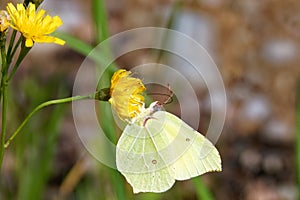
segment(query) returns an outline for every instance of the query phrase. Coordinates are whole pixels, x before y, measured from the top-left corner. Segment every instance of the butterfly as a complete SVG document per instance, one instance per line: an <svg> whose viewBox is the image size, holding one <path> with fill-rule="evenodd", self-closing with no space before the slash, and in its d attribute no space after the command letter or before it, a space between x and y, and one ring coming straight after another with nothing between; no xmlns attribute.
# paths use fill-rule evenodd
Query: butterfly
<svg viewBox="0 0 300 200"><path fill-rule="evenodd" d="M198 176L207 172L222 170L220 154L214 145L208 139L185 123L183 120L172 114L163 110L162 106L157 102L152 102L148 108L143 108L133 121L126 126L117 144L116 157L116 162L117 168L125 177L127 181L133 188L133 193L146 192L151 192L160 193L166 191L172 187L176 180L182 181Z"/></svg>

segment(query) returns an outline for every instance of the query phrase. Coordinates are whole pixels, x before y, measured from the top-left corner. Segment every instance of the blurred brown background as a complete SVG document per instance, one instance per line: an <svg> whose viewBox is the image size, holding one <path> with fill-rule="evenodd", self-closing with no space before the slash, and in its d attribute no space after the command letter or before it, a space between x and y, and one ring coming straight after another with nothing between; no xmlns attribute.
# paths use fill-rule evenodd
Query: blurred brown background
<svg viewBox="0 0 300 200"><path fill-rule="evenodd" d="M297 199L294 144L295 144L295 108L296 86L300 69L298 65L300 61L300 0L194 0L181 1L161 0L154 1L138 0L107 0L106 5L109 29L111 35L133 28L146 26L167 27L172 16L172 28L183 32L194 38L206 48L216 63L222 75L226 89L228 101L226 123L222 134L217 144L223 160L223 172L214 175L214 181L210 183L211 175L204 176L205 181L214 193L217 199L225 200L229 199L266 200ZM17 73L16 84L24 77L33 71L38 78L46 81L47 77L62 73L66 84L72 91L72 86L77 70L84 58L70 49L66 46L62 48L55 45L36 45L32 51L29 58L23 63L24 67ZM42 7L48 10L52 15L57 14L63 19L64 25L60 30L71 34L91 44L95 43L95 37L91 17L89 1L72 0L46 0ZM83 148L76 135L71 114L63 126L63 130L60 136L60 144L57 156L57 169L66 171L74 164ZM130 55L119 60L117 65L129 68L143 62L143 56L138 57ZM209 112L200 117L205 124L209 119ZM6 3L0 2L2 9ZM43 68L35 67L42 64Z"/></svg>

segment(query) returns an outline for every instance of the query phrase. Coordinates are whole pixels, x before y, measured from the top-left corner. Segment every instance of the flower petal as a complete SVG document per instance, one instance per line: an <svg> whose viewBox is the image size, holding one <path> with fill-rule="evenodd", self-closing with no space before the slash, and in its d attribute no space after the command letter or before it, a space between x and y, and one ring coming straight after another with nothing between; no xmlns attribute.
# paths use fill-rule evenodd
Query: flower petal
<svg viewBox="0 0 300 200"><path fill-rule="evenodd" d="M115 72L111 80L111 85L110 89L111 97L109 100L112 106L119 115L120 119L125 120L130 120L137 116L141 111L144 107L144 97L140 94L145 91L145 87L140 79L131 77L131 72L122 69Z"/></svg>
<svg viewBox="0 0 300 200"><path fill-rule="evenodd" d="M32 39L26 39L25 44L26 47L32 47L33 46L33 42Z"/></svg>

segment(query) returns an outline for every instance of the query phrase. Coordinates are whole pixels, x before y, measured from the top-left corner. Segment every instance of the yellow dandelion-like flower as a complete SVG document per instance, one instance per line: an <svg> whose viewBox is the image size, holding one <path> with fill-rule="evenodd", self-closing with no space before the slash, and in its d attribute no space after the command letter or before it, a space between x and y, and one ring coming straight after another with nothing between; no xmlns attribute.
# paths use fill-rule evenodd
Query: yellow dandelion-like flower
<svg viewBox="0 0 300 200"><path fill-rule="evenodd" d="M6 31L9 26L10 17L6 11L2 10L0 12L0 32L2 32Z"/></svg>
<svg viewBox="0 0 300 200"><path fill-rule="evenodd" d="M145 87L140 79L131 77L131 72L127 71L123 69L121 69L115 72L111 80L110 95L111 97L109 101L122 120L130 120L135 117L140 113L142 108L144 108L144 98L141 93L144 92L146 88Z"/></svg>
<svg viewBox="0 0 300 200"><path fill-rule="evenodd" d="M23 4L18 4L16 9L12 3L8 3L7 10L11 18L10 26L14 29L22 33L22 35L26 38L25 47L32 47L34 42L43 43L55 43L60 45L64 45L65 41L62 40L56 37L50 36L48 35L55 31L58 27L62 25L62 20L57 16L52 17L48 15L45 16L46 11L42 9L36 12L36 8L35 4L30 3L26 9Z"/></svg>

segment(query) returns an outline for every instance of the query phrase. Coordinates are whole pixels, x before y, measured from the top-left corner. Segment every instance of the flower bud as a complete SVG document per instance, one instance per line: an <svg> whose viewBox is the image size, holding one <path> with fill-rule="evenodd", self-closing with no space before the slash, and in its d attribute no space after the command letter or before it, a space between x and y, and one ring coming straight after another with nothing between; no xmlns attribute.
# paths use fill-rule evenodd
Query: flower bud
<svg viewBox="0 0 300 200"><path fill-rule="evenodd" d="M8 29L9 25L10 17L6 11L5 10L1 10L0 13L0 32L4 32Z"/></svg>

